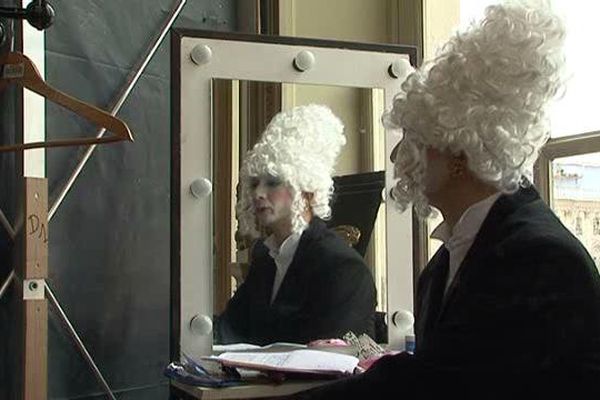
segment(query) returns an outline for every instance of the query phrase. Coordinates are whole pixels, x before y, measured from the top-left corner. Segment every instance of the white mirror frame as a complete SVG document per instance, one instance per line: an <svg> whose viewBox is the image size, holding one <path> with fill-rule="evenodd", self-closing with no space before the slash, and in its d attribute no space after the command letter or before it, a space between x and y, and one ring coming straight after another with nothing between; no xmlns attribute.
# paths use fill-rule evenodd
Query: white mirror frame
<svg viewBox="0 0 600 400"><path fill-rule="evenodd" d="M202 336L197 332L206 332L209 326L198 326L198 317L191 326L190 321L197 315L212 317L213 289L212 279L213 257L212 196L201 199L191 194L190 186L196 179L212 177L212 79L220 79L277 82L384 89L385 108L390 108L393 98L410 69L407 62L404 73L398 78L391 77L387 68L395 61L402 60L415 64L416 51L414 47L327 41L311 39L249 35L187 30L174 30L172 37L172 125L173 148L172 169L172 292L172 320L171 357L178 360L182 351L191 356L202 356L212 353L212 334ZM413 253L412 216L410 211L400 214L392 205L386 208L388 300L387 298L389 348L396 349L403 347L403 333L394 328L391 317L396 310L413 310ZM302 50L310 51L315 57L314 67L301 73L293 67L293 59ZM385 148L388 155L400 138L399 132L386 132ZM386 194L393 186L393 165L386 156Z"/></svg>
<svg viewBox="0 0 600 400"><path fill-rule="evenodd" d="M41 142L45 141L46 135L45 112L45 98L24 88L23 93L23 143L37 142ZM39 31L26 22L23 25L23 53L33 61L42 77L45 77L45 31ZM31 149L23 152L23 176L32 177L42 178L46 177L46 151L43 147L38 149ZM23 7L28 6L23 3Z"/></svg>

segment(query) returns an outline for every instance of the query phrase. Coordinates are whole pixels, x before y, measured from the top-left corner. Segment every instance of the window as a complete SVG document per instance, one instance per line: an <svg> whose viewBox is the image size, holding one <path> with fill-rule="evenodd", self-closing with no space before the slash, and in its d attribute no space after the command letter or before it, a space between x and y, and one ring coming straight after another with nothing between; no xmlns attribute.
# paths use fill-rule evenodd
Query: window
<svg viewBox="0 0 600 400"><path fill-rule="evenodd" d="M566 50L567 68L570 78L567 85L565 96L551 108L551 121L552 125L551 138L543 149L537 165L536 183L542 195L561 218L562 222L573 232L588 250L597 264L600 259L600 190L600 117L596 109L596 94L600 87L600 82L593 67L600 59L600 55L585 44L587 38L600 35L600 27L594 17L600 10L600 3L593 2L583 3L577 7L569 6L565 0L555 0L556 9L563 14L567 27Z"/></svg>
<svg viewBox="0 0 600 400"><path fill-rule="evenodd" d="M551 161L550 198L552 207L566 227L570 229L586 247L593 257L600 258L600 248L598 248L600 231L600 152L576 156L556 158Z"/></svg>

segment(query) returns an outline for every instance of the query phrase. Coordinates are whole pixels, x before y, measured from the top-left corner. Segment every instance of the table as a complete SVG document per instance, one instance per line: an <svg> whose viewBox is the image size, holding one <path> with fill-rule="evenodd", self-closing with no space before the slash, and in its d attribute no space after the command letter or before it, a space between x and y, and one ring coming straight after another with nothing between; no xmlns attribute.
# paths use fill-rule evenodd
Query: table
<svg viewBox="0 0 600 400"><path fill-rule="evenodd" d="M200 387L187 385L173 381L171 381L171 385L172 391L177 399L188 400L202 399L203 400L248 399L276 397L288 395L333 382L330 380L323 380L297 381L295 380L277 384L271 383L249 384L247 385L216 389L212 388Z"/></svg>

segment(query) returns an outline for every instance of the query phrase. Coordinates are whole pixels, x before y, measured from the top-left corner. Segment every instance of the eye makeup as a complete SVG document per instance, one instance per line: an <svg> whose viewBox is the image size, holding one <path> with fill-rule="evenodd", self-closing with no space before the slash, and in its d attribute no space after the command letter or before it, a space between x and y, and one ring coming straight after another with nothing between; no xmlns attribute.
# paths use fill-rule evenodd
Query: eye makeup
<svg viewBox="0 0 600 400"><path fill-rule="evenodd" d="M255 177L250 178L250 188L255 189L259 186L262 181L266 187L272 189L279 187L283 185L283 181L278 177L271 176L269 175L265 175L267 176Z"/></svg>

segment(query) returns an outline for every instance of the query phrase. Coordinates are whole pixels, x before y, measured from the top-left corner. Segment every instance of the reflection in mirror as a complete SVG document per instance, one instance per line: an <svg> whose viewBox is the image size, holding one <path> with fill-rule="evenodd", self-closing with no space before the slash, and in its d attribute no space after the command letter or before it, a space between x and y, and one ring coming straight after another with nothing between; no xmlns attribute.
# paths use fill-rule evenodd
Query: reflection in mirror
<svg viewBox="0 0 600 400"><path fill-rule="evenodd" d="M221 183L215 186L213 213L214 217L215 263L213 272L215 331L215 343L246 342L260 344L283 341L305 343L312 340L342 336L348 330L364 331L380 342L386 342L387 331L384 320L386 309L386 282L385 211L380 197L384 185L384 132L380 119L383 109L383 90L358 88L225 80L215 79L213 83L213 181ZM308 273L312 264L326 263L333 245L328 241L324 254L302 261L302 243L315 224L311 222L295 243L289 263L281 262L263 242L267 234L257 240L241 233L236 216L236 205L242 192L239 188L240 171L249 150L259 141L266 126L276 113L309 104L326 105L343 122L346 141L333 166L335 192L330 200L331 218L324 221L335 237L335 243L343 243L342 253L355 257L368 273L365 282L369 282L372 299L371 305L376 302L377 312L368 329L344 320L352 320L352 312L358 313L349 298L340 306L328 304L340 287L339 296L362 293L358 288L351 289L356 273L353 266L334 261L335 275L321 274L317 277ZM286 184L266 176L256 178L256 188L284 188ZM252 90L264 94L259 104L249 104L246 98L254 98ZM232 321L245 325L244 329L230 326ZM286 273L275 272L287 263ZM270 264L271 270L258 268L263 264ZM285 255L285 241L280 256ZM267 271L264 277L256 271ZM279 283L278 275L284 276Z"/></svg>

